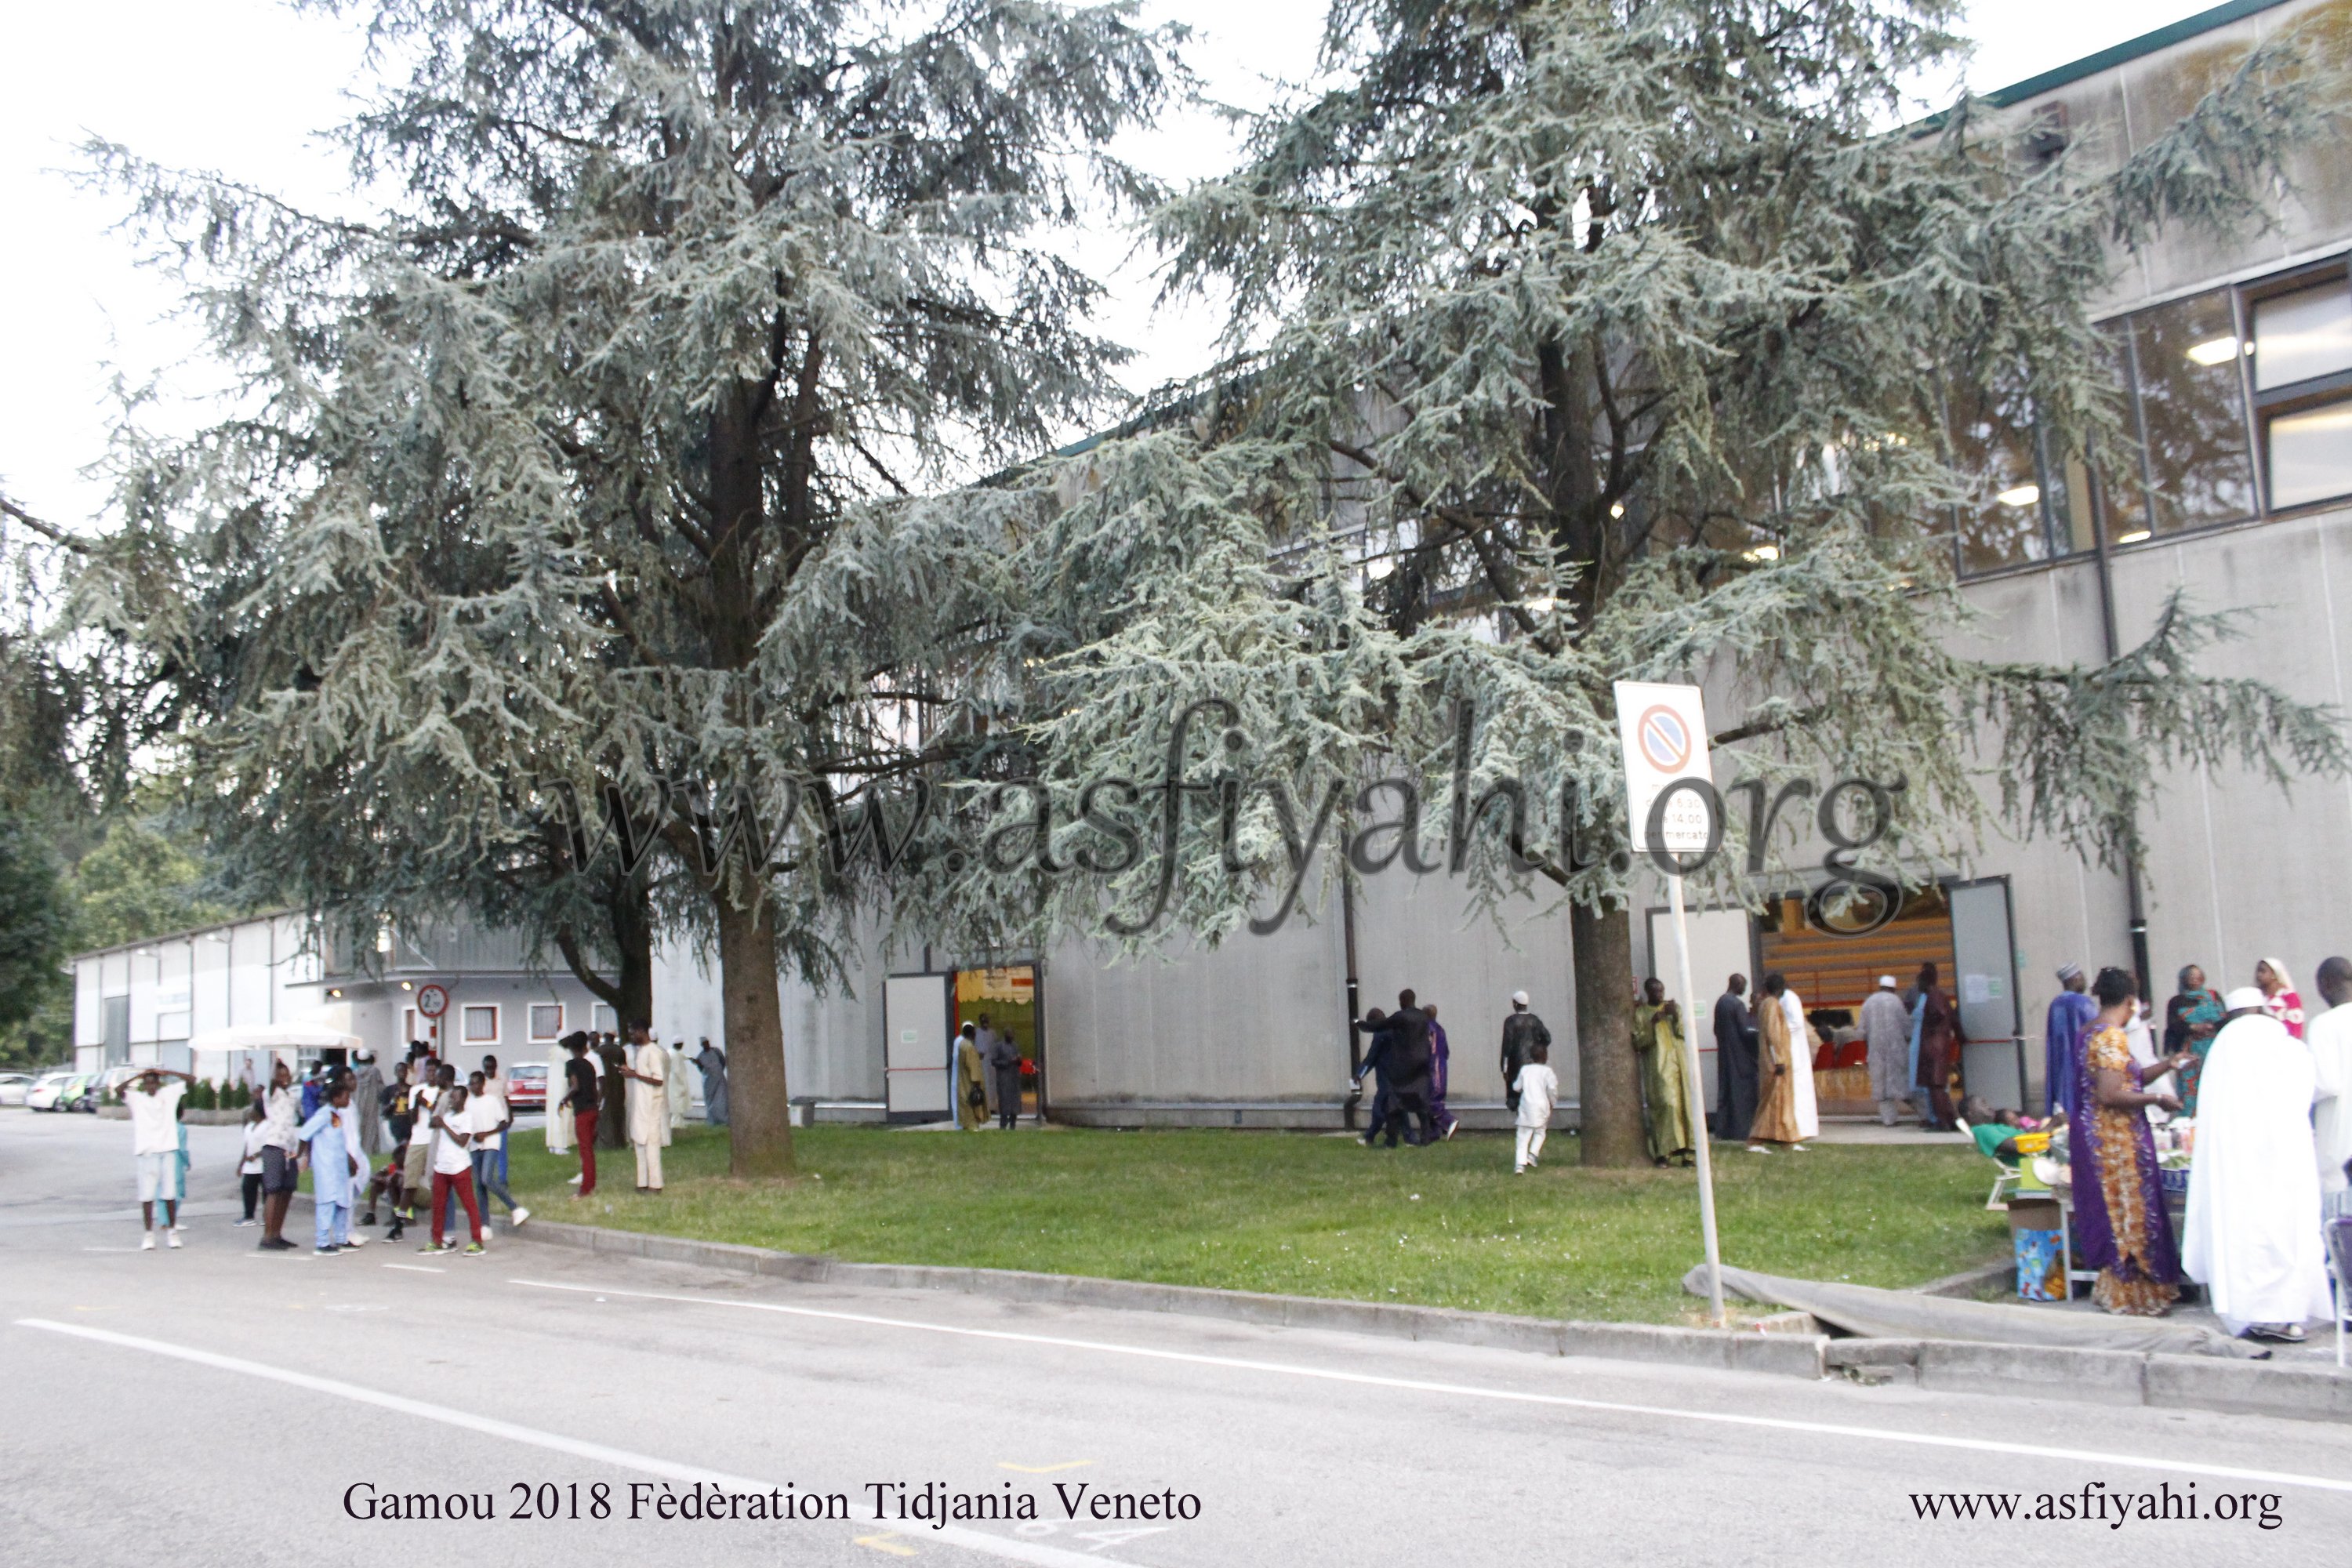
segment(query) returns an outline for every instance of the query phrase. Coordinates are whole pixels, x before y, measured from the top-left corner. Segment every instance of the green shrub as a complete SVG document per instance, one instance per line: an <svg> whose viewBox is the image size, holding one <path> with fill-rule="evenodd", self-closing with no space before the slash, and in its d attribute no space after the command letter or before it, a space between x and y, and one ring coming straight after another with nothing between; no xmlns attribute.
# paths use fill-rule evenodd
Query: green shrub
<svg viewBox="0 0 2352 1568"><path fill-rule="evenodd" d="M213 1110L219 1109L218 1094L212 1080L198 1079L194 1084L188 1097L188 1104L192 1110Z"/></svg>

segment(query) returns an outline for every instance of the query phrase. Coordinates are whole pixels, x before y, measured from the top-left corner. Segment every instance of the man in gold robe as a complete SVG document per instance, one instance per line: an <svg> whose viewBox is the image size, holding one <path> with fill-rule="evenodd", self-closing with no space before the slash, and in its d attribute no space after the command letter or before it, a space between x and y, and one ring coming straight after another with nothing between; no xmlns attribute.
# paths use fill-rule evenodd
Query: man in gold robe
<svg viewBox="0 0 2352 1568"><path fill-rule="evenodd" d="M1641 1058L1648 1151L1654 1163L1690 1163L1696 1144L1682 1062L1683 1035L1678 1005L1665 998L1663 983L1652 977L1643 983L1643 1000L1633 1008L1633 1042Z"/></svg>

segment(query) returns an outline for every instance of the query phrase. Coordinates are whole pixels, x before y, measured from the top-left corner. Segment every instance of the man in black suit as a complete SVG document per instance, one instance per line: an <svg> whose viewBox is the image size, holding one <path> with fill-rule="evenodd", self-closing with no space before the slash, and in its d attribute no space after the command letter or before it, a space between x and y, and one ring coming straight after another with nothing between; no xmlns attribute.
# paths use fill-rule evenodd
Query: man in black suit
<svg viewBox="0 0 2352 1568"><path fill-rule="evenodd" d="M1392 1114L1386 1134L1387 1146L1395 1147L1398 1125L1412 1116L1419 1119L1419 1132L1406 1127L1405 1142L1417 1144L1434 1141L1435 1129L1428 1100L1432 1088L1433 1058L1428 1015L1417 1006L1414 991L1408 989L1400 992L1398 1010L1386 1019L1390 1041L1386 1056Z"/></svg>
<svg viewBox="0 0 2352 1568"><path fill-rule="evenodd" d="M1746 977L1735 973L1728 977L1726 993L1715 1002L1713 1027L1717 1057L1718 1099L1715 1133L1717 1138L1736 1141L1747 1139L1758 1107L1758 1025L1745 999Z"/></svg>

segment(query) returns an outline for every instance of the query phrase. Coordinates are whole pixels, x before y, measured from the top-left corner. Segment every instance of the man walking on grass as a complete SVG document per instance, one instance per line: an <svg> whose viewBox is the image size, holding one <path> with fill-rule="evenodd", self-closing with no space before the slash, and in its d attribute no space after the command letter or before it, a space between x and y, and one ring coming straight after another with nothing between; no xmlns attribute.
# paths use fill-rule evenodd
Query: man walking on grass
<svg viewBox="0 0 2352 1568"><path fill-rule="evenodd" d="M1502 1026L1500 1066L1506 1090L1506 1105L1516 1113L1520 1100L1517 1081L1520 1070L1530 1058L1533 1047L1539 1045L1548 1049L1552 1038L1540 1018L1529 1011L1529 997L1525 990L1515 992L1510 998L1512 1010Z"/></svg>
<svg viewBox="0 0 2352 1568"><path fill-rule="evenodd" d="M123 1088L122 1100L131 1115L143 1229L142 1250L154 1249L153 1217L159 1201L164 1207L167 1247L176 1249L182 1246L177 1231L177 1209L183 1196L178 1121L183 1100L192 1080L188 1074L151 1066Z"/></svg>

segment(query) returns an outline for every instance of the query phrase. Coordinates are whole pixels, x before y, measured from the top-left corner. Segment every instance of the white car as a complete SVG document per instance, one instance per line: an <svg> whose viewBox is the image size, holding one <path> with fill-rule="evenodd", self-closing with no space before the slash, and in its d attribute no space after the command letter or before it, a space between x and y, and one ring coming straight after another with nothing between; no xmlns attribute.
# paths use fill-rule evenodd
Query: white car
<svg viewBox="0 0 2352 1568"><path fill-rule="evenodd" d="M0 1073L0 1106L23 1106L26 1102L27 1094L34 1081L32 1075L19 1072Z"/></svg>
<svg viewBox="0 0 2352 1568"><path fill-rule="evenodd" d="M80 1075L68 1068L43 1074L32 1083L26 1091L24 1102L29 1110L48 1111L58 1110L60 1091Z"/></svg>

